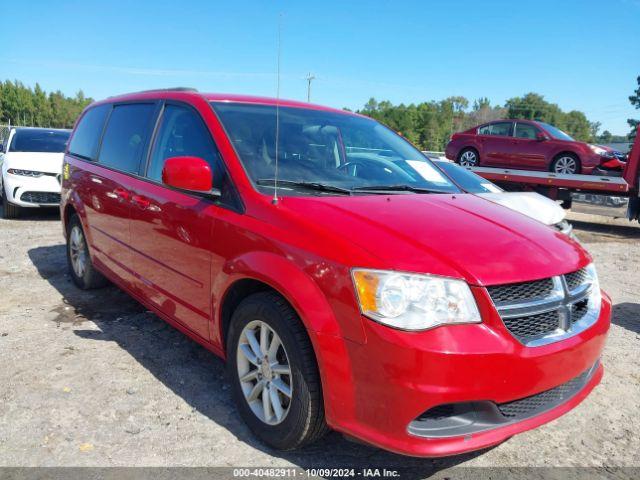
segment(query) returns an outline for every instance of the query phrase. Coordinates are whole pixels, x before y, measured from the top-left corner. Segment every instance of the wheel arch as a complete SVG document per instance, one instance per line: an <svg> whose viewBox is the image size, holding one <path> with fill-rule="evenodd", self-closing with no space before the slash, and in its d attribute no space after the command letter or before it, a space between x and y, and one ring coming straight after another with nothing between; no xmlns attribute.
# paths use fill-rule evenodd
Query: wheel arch
<svg viewBox="0 0 640 480"><path fill-rule="evenodd" d="M580 155L576 152L572 150L561 150L553 156L552 161L552 162L556 160L562 156L566 155L575 157L582 164Z"/></svg>
<svg viewBox="0 0 640 480"><path fill-rule="evenodd" d="M312 339L315 333L336 336L354 336L352 332L343 332L325 295L315 281L304 271L291 261L279 255L268 252L251 252L243 255L226 263L223 270L227 275L227 281L219 291L223 292L213 310L216 314L217 324L212 340L224 349L229 322L234 310L243 299L256 292L270 290L284 298L297 314ZM361 335L355 335L354 340L362 339ZM358 333L363 334L361 327ZM217 290L214 283L214 291Z"/></svg>
<svg viewBox="0 0 640 480"><path fill-rule="evenodd" d="M347 322L351 327L351 331L346 333L335 317L332 309L324 294L312 278L294 263L275 253L261 252L254 252L246 254L226 263L223 269L226 280L217 304L212 306L216 321L212 330L212 343L220 345L220 353L226 356L226 340L233 312L243 299L254 293L265 291L273 291L282 297L293 309L300 319L308 334L319 369L323 390L327 422L332 425L336 418L345 416L352 419L355 394L349 377L351 370L351 359L347 349L345 338L364 344L364 330L359 314ZM217 291L214 280L214 291Z"/></svg>

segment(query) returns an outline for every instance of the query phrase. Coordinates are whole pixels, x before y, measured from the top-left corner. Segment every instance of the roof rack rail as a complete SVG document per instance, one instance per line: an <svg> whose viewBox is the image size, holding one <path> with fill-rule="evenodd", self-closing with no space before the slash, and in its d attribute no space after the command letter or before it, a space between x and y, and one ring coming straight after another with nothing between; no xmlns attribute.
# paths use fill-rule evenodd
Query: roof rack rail
<svg viewBox="0 0 640 480"><path fill-rule="evenodd" d="M185 87L173 87L171 88L160 88L138 91L134 92L130 92L123 94L111 96L108 98L112 98L115 96L146 93L159 92L198 92L197 88Z"/></svg>

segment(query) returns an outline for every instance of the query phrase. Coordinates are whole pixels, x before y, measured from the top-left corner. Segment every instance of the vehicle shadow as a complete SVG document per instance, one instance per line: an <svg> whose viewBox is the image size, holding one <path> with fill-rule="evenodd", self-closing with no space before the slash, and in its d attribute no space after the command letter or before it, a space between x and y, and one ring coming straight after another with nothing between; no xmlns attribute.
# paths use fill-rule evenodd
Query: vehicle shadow
<svg viewBox="0 0 640 480"><path fill-rule="evenodd" d="M612 317L612 323L613 323L639 335L640 333L640 304L628 302L625 302L614 305Z"/></svg>
<svg viewBox="0 0 640 480"><path fill-rule="evenodd" d="M637 241L640 237L640 229L637 224L619 225L621 224L591 222L572 219L570 221L574 227L575 231L579 238L585 237L585 240L591 243L596 242L607 242L614 238L618 238L624 241Z"/></svg>
<svg viewBox="0 0 640 480"><path fill-rule="evenodd" d="M63 296L63 304L56 308L56 323L70 325L78 336L88 341L102 341L115 342L161 382L205 416L225 428L240 440L270 455L282 458L302 468L402 468L402 478L425 478L440 470L454 466L484 453L484 451L438 459L420 459L401 456L347 440L341 435L333 432L316 444L295 452L280 452L263 445L251 433L237 414L230 392L223 361L167 324L119 289L113 286L93 291L83 291L75 287L67 273L65 246L61 244L34 248L28 251L29 257L43 279L49 282ZM94 322L101 331L81 329L85 321Z"/></svg>

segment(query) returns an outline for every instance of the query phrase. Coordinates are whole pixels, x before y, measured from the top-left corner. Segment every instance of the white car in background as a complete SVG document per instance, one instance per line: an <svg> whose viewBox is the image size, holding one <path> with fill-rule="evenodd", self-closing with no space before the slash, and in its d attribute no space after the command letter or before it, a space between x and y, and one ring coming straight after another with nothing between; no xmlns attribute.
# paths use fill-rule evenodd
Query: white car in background
<svg viewBox="0 0 640 480"><path fill-rule="evenodd" d="M14 127L9 130L6 140L0 147L0 194L2 195L3 213L4 218L18 218L22 208L43 207L54 207L60 205L61 177L64 151L70 135L70 130L27 127Z"/></svg>
<svg viewBox="0 0 640 480"><path fill-rule="evenodd" d="M507 192L491 182L468 170L448 160L432 160L433 163L448 175L463 190L526 215L554 228L565 234L574 238L572 231L572 226L565 218L567 213L558 203L544 196L534 192Z"/></svg>

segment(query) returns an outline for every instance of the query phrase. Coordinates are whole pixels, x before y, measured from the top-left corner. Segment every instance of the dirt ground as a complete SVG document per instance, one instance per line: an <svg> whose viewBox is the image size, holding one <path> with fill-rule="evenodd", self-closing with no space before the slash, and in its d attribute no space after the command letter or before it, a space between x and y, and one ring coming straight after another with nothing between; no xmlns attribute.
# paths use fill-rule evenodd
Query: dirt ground
<svg viewBox="0 0 640 480"><path fill-rule="evenodd" d="M235 412L222 361L154 316L115 287L84 293L73 286L67 274L61 226L56 212L34 214L17 221L0 220L0 438L0 466L296 466L304 468L337 467L412 467L427 474L452 466L640 466L640 228L622 220L594 223L595 217L571 214L577 235L596 259L603 288L612 296L615 306L612 326L603 360L606 369L603 383L575 410L543 427L519 435L490 450L468 455L436 460L406 458L348 441L338 434L331 434L318 444L294 454L273 451L255 440Z"/></svg>

